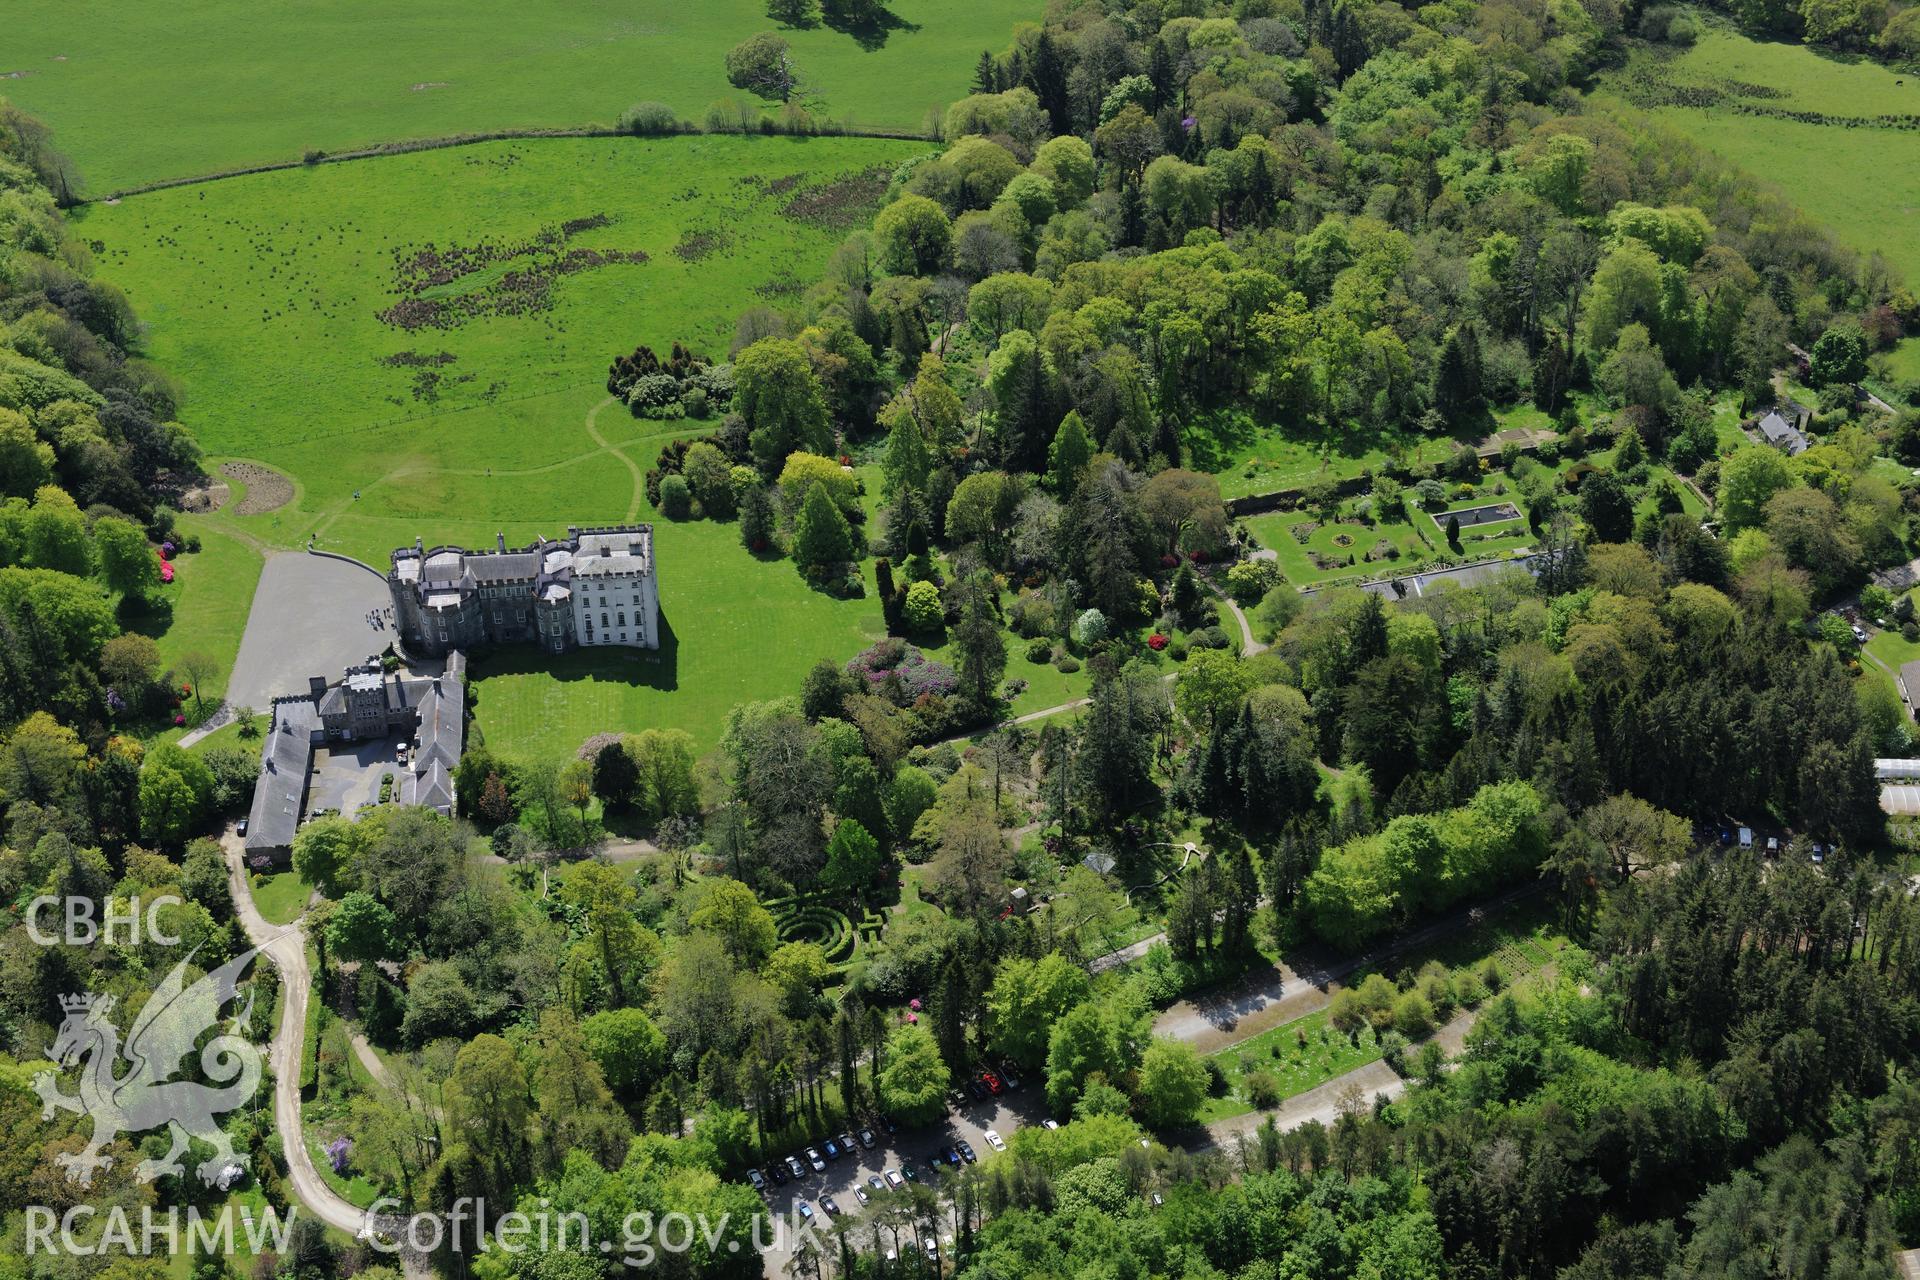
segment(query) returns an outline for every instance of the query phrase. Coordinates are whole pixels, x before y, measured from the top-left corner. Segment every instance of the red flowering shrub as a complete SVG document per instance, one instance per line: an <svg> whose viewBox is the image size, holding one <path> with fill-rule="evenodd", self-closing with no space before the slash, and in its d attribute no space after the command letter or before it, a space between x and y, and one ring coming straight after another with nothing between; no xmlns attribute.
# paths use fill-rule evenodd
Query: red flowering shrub
<svg viewBox="0 0 1920 1280"><path fill-rule="evenodd" d="M1147 641L1149 648L1156 652L1164 651L1169 643L1169 637L1157 632L1150 635Z"/></svg>

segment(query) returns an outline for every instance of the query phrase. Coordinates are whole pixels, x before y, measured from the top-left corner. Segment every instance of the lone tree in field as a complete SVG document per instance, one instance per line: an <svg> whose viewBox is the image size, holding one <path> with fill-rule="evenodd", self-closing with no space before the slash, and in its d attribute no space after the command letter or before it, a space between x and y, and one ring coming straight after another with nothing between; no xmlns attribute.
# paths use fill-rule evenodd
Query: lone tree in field
<svg viewBox="0 0 1920 1280"><path fill-rule="evenodd" d="M735 86L771 100L787 101L794 91L796 78L788 42L773 32L763 32L751 36L728 52L725 59L729 81Z"/></svg>

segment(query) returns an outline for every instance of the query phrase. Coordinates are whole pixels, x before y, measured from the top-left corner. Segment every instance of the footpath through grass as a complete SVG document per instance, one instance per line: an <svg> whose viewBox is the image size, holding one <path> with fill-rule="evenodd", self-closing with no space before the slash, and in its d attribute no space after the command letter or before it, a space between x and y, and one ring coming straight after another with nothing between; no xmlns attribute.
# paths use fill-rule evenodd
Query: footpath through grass
<svg viewBox="0 0 1920 1280"><path fill-rule="evenodd" d="M1257 1111L1255 1092L1264 1092L1277 1101L1294 1096L1383 1058L1382 1034L1365 1025L1350 1036L1333 1027L1329 1007L1269 1029L1208 1056L1226 1080L1225 1091L1208 1099L1199 1119L1207 1123ZM1498 967L1504 989L1552 963L1570 943L1551 921L1546 907L1536 901L1449 940L1399 956L1384 966L1359 970L1340 982L1343 988L1358 991L1374 972L1390 975L1415 974L1431 963L1444 968L1456 992L1491 959ZM1456 1010L1436 1011L1435 1028L1449 1019Z"/></svg>
<svg viewBox="0 0 1920 1280"><path fill-rule="evenodd" d="M636 100L662 100L683 117L701 121L714 101L741 97L727 82L723 56L738 41L774 26L762 0L543 0L412 0L404 6L361 0L266 6L223 0L168 6L141 0L75 0L70 4L9 5L2 73L7 97L47 120L93 193L242 166L299 160L307 149L339 151L380 143L505 129L610 125ZM810 107L850 126L919 131L928 111L965 95L980 50L1006 48L1016 22L1040 20L1041 0L890 0L891 29L871 32L786 31Z"/></svg>

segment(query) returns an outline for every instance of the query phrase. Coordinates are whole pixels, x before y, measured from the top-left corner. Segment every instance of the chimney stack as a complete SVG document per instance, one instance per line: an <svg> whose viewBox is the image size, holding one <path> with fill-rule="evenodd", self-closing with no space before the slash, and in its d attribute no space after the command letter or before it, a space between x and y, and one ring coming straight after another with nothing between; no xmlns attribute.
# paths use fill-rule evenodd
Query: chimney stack
<svg viewBox="0 0 1920 1280"><path fill-rule="evenodd" d="M417 534L415 545L416 556L424 559L424 551L423 538Z"/></svg>
<svg viewBox="0 0 1920 1280"><path fill-rule="evenodd" d="M507 548L503 530L496 533L496 539L497 551L504 554Z"/></svg>

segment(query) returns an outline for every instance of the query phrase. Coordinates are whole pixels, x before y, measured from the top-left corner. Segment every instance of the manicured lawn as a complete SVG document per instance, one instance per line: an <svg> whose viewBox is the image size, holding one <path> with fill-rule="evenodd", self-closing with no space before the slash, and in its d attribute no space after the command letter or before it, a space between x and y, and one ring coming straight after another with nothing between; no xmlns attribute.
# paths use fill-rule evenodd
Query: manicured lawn
<svg viewBox="0 0 1920 1280"><path fill-rule="evenodd" d="M295 871L288 871L265 875L255 874L252 879L252 890L256 907L267 921L276 925L289 925L302 914L313 891L313 886L302 879Z"/></svg>
<svg viewBox="0 0 1920 1280"><path fill-rule="evenodd" d="M339 151L375 143L512 128L610 125L633 102L654 99L699 122L714 101L742 97L727 82L723 55L742 38L773 27L762 0L551 0L534 6L510 0L419 0L402 6L351 0L261 8L231 0L209 0L184 8L124 0L76 0L74 4L14 6L7 18L7 96L48 121L96 195L147 181L301 158L307 149ZM890 0L899 25L865 47L854 35L823 28L786 32L810 107L848 125L921 131L928 110L965 96L979 51L1006 49L1016 22L1040 20L1041 0Z"/></svg>
<svg viewBox="0 0 1920 1280"><path fill-rule="evenodd" d="M153 611L133 627L154 637L165 661L173 664L192 652L207 655L215 663L202 683L202 695L209 704L223 698L264 562L259 553L206 517L185 517L180 528L202 539L200 552L176 557L174 583L160 589L169 608Z"/></svg>
<svg viewBox="0 0 1920 1280"><path fill-rule="evenodd" d="M1715 30L1673 62L1645 63L1639 54L1623 77L1650 75L1663 83L1715 88L1728 95L1719 106L1659 106L1651 113L1705 148L1773 185L1847 245L1863 253L1879 251L1908 279L1920 278L1920 135L1910 130L1826 125L1737 113L1729 109L1735 101L1761 108L1819 112L1834 116L1859 117L1914 113L1920 98L1912 77L1871 61L1842 62L1803 45L1753 41L1728 30ZM1786 91L1786 97L1745 98L1739 90L1745 84Z"/></svg>
<svg viewBox="0 0 1920 1280"><path fill-rule="evenodd" d="M1412 569L1434 554L1411 521L1381 521L1370 527L1355 520L1343 520L1314 528L1303 545L1295 532L1318 521L1312 513L1293 510L1246 517L1244 522L1262 546L1272 549L1286 578L1298 586L1403 568ZM1366 556L1383 542L1400 553L1397 557L1378 556L1369 562ZM1334 562L1324 568L1312 558L1315 551ZM1437 546L1442 542L1438 532L1427 534ZM1428 520L1423 513L1414 515L1415 520Z"/></svg>

